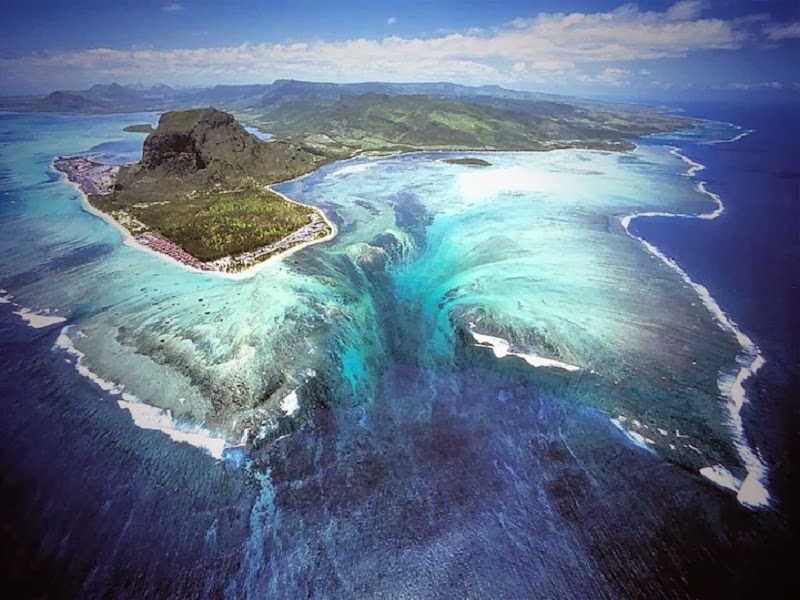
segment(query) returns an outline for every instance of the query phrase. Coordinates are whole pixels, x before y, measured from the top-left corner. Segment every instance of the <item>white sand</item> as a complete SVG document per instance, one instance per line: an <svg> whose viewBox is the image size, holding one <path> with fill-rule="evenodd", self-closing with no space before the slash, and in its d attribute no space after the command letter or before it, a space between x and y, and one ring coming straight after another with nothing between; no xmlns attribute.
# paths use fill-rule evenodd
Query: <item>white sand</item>
<svg viewBox="0 0 800 600"><path fill-rule="evenodd" d="M299 401L296 390L294 390L284 398L282 400L280 404L281 409L283 410L286 416L292 416L300 408Z"/></svg>
<svg viewBox="0 0 800 600"><path fill-rule="evenodd" d="M491 348L494 354L498 358L502 358L506 356L515 356L523 359L531 366L539 368L557 368L572 372L580 371L581 367L569 364L553 359L542 357L534 354L516 353L510 351L510 343L505 339L493 336L478 333L471 329L470 332L476 342L476 346Z"/></svg>

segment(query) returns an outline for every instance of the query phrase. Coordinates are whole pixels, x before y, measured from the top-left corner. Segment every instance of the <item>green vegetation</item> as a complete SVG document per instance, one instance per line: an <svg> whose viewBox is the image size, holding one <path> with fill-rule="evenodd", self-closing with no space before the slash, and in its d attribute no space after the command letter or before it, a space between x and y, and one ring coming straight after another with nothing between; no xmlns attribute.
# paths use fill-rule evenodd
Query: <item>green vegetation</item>
<svg viewBox="0 0 800 600"><path fill-rule="evenodd" d="M244 253L280 240L308 223L311 212L308 208L287 201L271 191L246 190L217 193L198 194L191 198L175 202L129 208L132 215L142 222L156 224L155 230L170 240L180 240L180 245L188 252L203 261L210 261L226 256Z"/></svg>
<svg viewBox="0 0 800 600"><path fill-rule="evenodd" d="M482 167L491 165L491 163L485 160L477 158L457 158L453 159L446 159L442 161L448 164L470 166L478 166Z"/></svg>
<svg viewBox="0 0 800 600"><path fill-rule="evenodd" d="M367 93L362 95L344 96L334 101L312 96L283 103L251 115L261 128L282 137L325 151L331 149L382 151L448 149L475 150L546 150L571 147L610 150L628 150L634 147L627 138L692 126L692 120L669 116L655 110L627 109L617 106L589 106L550 102L509 100L485 97L467 100L411 94L392 96L384 94Z"/></svg>
<svg viewBox="0 0 800 600"><path fill-rule="evenodd" d="M90 196L90 201L96 208L112 215L119 221L139 222L144 225L146 230L154 231L177 244L200 260L206 262L251 251L275 243L309 223L313 210L307 207L287 201L280 196L268 190L254 188L243 190L196 192L173 197L171 201L135 204L122 207L115 203L112 196Z"/></svg>
<svg viewBox="0 0 800 600"><path fill-rule="evenodd" d="M143 124L136 124L127 126L122 129L126 132L145 133L151 133L155 130L150 123Z"/></svg>
<svg viewBox="0 0 800 600"><path fill-rule="evenodd" d="M92 195L89 201L99 209L112 215L119 221L135 225L136 231L154 231L178 245L198 259L205 262L253 251L281 240L309 223L315 209L290 202L266 189L266 185L306 173L339 156L307 151L288 141L262 141L248 133L230 114L209 108L165 113L160 119L158 128L145 139L141 162L121 168L112 193L106 196Z"/></svg>
<svg viewBox="0 0 800 600"><path fill-rule="evenodd" d="M265 190L267 185L304 175L328 163L365 151L380 152L439 150L539 151L564 148L583 148L620 151L633 149L630 138L692 126L693 120L671 116L656 109L552 100L507 90L491 95L474 88L474 93L463 95L469 88L436 83L437 95L413 93L401 84L326 85L301 82L275 82L263 96L247 98L256 88L219 89L214 93L234 95L244 117L275 137L263 141L248 133L230 114L209 107L163 113L157 127L145 140L141 162L121 168L110 196L91 198L94 205L128 223L157 232L203 261L249 252L274 243L307 224L313 210L288 203ZM129 96L125 87L92 88L97 95ZM479 158L446 159L453 164L484 166L491 164ZM387 90L391 93L362 92L367 87ZM144 131L144 125L133 125L125 129Z"/></svg>

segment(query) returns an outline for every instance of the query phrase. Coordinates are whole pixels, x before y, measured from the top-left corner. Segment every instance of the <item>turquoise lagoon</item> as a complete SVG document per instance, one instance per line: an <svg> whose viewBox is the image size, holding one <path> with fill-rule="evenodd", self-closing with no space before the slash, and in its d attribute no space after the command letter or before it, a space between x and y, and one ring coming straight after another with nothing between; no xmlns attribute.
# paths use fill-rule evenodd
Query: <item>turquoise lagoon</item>
<svg viewBox="0 0 800 600"><path fill-rule="evenodd" d="M425 153L359 158L332 165L276 188L288 196L323 209L339 230L335 239L260 266L251 278L235 280L194 272L124 244L122 233L84 210L80 193L49 167L55 155L95 151L112 160L134 157L145 135L122 132L122 126L157 119L157 115L90 117L4 115L0 144L2 223L0 234L0 282L8 300L37 313L65 318L57 352L119 398L141 426L165 430L176 440L192 442L219 457L240 457L247 442L251 464L270 466L271 447L297 432L317 411L328 411L365 429L389 410L402 438L402 423L435 421L437 398L448 395L457 407L464 373L489 372L504 382L487 388L475 420L491 419L520 385L565 406L598 411L625 432L613 444L629 443L736 491L749 481L743 503L767 503L765 473L742 433L734 391L752 365L754 348L744 348L736 329L677 267L647 248L623 226L625 216L641 212L708 215L718 208L712 196L697 189L699 173L687 174L687 161L671 149L683 141L728 141L739 133L734 126L709 122L692 131L647 140L630 154L564 150L542 153L480 153L492 166L480 168L447 164L442 159L466 154Z"/></svg>

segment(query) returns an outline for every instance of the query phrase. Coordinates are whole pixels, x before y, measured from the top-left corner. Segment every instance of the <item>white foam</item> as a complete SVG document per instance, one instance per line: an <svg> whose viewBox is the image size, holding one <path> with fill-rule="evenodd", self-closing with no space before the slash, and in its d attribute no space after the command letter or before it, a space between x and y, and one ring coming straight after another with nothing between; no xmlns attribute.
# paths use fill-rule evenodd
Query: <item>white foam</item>
<svg viewBox="0 0 800 600"><path fill-rule="evenodd" d="M4 289L0 288L0 304L12 304L20 309L11 312L19 317L30 327L38 329L48 327L56 324L65 322L67 318L46 314L36 313L27 308L21 307L12 300L13 297Z"/></svg>
<svg viewBox="0 0 800 600"><path fill-rule="evenodd" d="M737 498L740 503L746 506L755 508L769 506L771 502L771 498L758 472L750 470L744 482L738 491Z"/></svg>
<svg viewBox="0 0 800 600"><path fill-rule="evenodd" d="M215 437L200 429L189 431L182 430L177 427L169 412L137 401L130 401L131 395L125 394L128 399L118 400L118 405L129 412L134 423L142 429L155 430L162 432L175 441L186 443L206 451L214 458L218 460L222 458L222 454L226 447L226 439Z"/></svg>
<svg viewBox="0 0 800 600"><path fill-rule="evenodd" d="M742 485L742 481L734 476L722 465L714 465L700 469L700 474L721 487L731 490L738 493Z"/></svg>
<svg viewBox="0 0 800 600"><path fill-rule="evenodd" d="M471 329L470 332L476 342L476 346L491 348L494 354L498 358L502 358L508 356L515 356L523 359L530 365L538 368L542 367L557 368L573 372L581 370L581 367L562 362L557 360L539 356L534 354L518 353L510 351L511 346L509 342L502 338L478 333Z"/></svg>
<svg viewBox="0 0 800 600"><path fill-rule="evenodd" d="M693 288L700 298L703 304L712 314L720 327L734 335L742 350L736 361L741 365L734 378L720 378L718 384L721 394L728 399L729 422L733 431L736 448L748 474L739 488L737 497L742 504L751 507L767 507L771 500L766 486L768 475L767 467L758 455L757 449L751 448L746 440L741 413L743 406L749 401L743 383L758 371L766 362L758 347L723 310L705 286L693 281L681 267L652 244L631 232L629 226L633 219L651 216L688 218L711 220L718 218L726 210L719 195L709 191L706 187L706 182L700 181L697 186L698 191L711 197L717 206L713 211L695 215L676 213L652 212L635 213L621 218L621 224L627 234L636 239L652 254L661 260L678 274L682 280ZM685 157L676 147L669 151L690 164L689 173L693 175L705 167ZM701 469L702 474L718 485L721 479L715 466ZM737 138L745 137L748 131Z"/></svg>
<svg viewBox="0 0 800 600"><path fill-rule="evenodd" d="M327 177L336 177L357 174L365 172L376 164L371 162L365 162L361 163L355 164L345 166L330 172Z"/></svg>
<svg viewBox="0 0 800 600"><path fill-rule="evenodd" d="M708 146L709 145L724 143L732 143L738 141L751 134L755 132L754 128L749 130L745 130L740 133L734 137L728 140L712 140L705 142ZM743 128L729 123L728 124L733 126L740 130Z"/></svg>
<svg viewBox="0 0 800 600"><path fill-rule="evenodd" d="M693 177L696 173L707 168L702 164L694 161L680 152L679 148L675 147L670 147L670 154L679 158L690 166L685 175L689 177Z"/></svg>
<svg viewBox="0 0 800 600"><path fill-rule="evenodd" d="M651 439L644 436L628 428L623 425L625 418L621 416L609 420L621 431L636 445L646 450L650 450L649 445L653 445L655 442Z"/></svg>
<svg viewBox="0 0 800 600"><path fill-rule="evenodd" d="M74 347L71 340L68 335L70 327L66 326L62 330L55 343L55 346L65 351L69 354L75 357L74 365L79 374L91 380L99 387L103 390L109 392L116 390L118 386L112 382L104 379L94 373L84 365L82 364L85 354Z"/></svg>
<svg viewBox="0 0 800 600"><path fill-rule="evenodd" d="M48 327L56 324L65 322L67 318L56 316L36 314L28 309L22 309L14 312L17 315L31 327L36 329Z"/></svg>
<svg viewBox="0 0 800 600"><path fill-rule="evenodd" d="M492 348L494 355L498 358L503 358L509 354L510 344L505 339L478 333L473 330L470 331L477 344L476 345Z"/></svg>
<svg viewBox="0 0 800 600"><path fill-rule="evenodd" d="M292 391L292 392L282 399L280 406L284 412L286 416L292 416L299 408L299 401L296 390Z"/></svg>
<svg viewBox="0 0 800 600"><path fill-rule="evenodd" d="M563 362L532 354L513 353L513 355L521 358L527 362L530 365L534 367L550 367L557 368L573 372L580 371L581 367L575 365L571 365Z"/></svg>
<svg viewBox="0 0 800 600"><path fill-rule="evenodd" d="M221 459L224 450L227 446L226 440L222 437L215 436L201 427L193 427L187 428L175 422L168 411L140 402L134 395L122 391L122 387L97 375L83 364L84 353L75 348L68 334L70 327L66 326L62 330L54 345L75 357L74 365L77 372L92 381L101 389L109 393L122 396L117 405L129 412L134 423L140 428L161 431L175 441L189 444L205 451L216 459Z"/></svg>

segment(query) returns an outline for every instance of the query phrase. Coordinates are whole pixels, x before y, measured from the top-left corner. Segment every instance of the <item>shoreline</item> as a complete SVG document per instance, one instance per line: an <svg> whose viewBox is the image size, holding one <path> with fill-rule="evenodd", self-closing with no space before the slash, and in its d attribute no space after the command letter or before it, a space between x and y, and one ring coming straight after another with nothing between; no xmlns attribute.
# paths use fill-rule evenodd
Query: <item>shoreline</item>
<svg viewBox="0 0 800 600"><path fill-rule="evenodd" d="M626 234L640 242L648 252L656 257L678 274L685 283L692 287L720 327L734 336L740 347L736 360L735 373L721 373L717 383L720 393L726 401L735 446L747 474L744 480L739 480L722 465L710 465L699 470L699 474L718 486L734 491L740 504L752 508L764 508L770 506L772 499L767 489L768 469L762 460L757 449L747 443L741 411L750 400L743 385L767 363L758 346L719 305L705 286L694 281L683 268L653 244L630 231L630 225L635 219L653 217L685 218L707 220L715 220L725 212L725 207L719 195L707 189L707 181L699 181L695 187L697 191L713 200L717 207L713 211L697 214L658 212L647 212L631 213L620 218L620 222ZM668 152L688 165L685 176L693 177L707 167L684 155L678 147L672 146ZM753 131L749 130L729 140L720 140L713 143L736 142Z"/></svg>
<svg viewBox="0 0 800 600"><path fill-rule="evenodd" d="M53 158L50 165L51 170L57 173L71 185L81 195L81 208L86 212L101 219L114 228L122 235L122 241L124 245L157 257L179 267L194 273L215 276L236 281L248 279L255 275L268 264L276 260L292 254L307 247L331 240L337 235L338 229L322 209L299 202L273 189L273 187L311 175L316 170L293 179L268 185L264 188L277 195L286 201L310 210L319 215L321 219L329 229L329 233L324 237L297 244L276 253L263 260L241 271L231 272L208 269L201 269L176 259L168 254L159 251L137 240L135 235L126 228L111 215L98 209L91 204L88 198L88 194L78 182L71 179L66 171L60 169L55 165L58 160L66 158L82 158L91 161L90 155L77 155L57 156ZM173 241L165 240L171 244L179 248ZM148 231L150 235L159 235Z"/></svg>
<svg viewBox="0 0 800 600"><path fill-rule="evenodd" d="M224 451L230 446L225 437L216 436L201 426L184 426L174 420L170 411L143 402L134 395L124 391L124 386L105 379L95 373L82 363L86 355L75 347L68 334L71 324L61 329L58 337L53 345L54 349L59 349L72 358L66 360L73 365L79 375L88 379L103 391L112 396L118 396L116 402L119 408L128 412L133 424L142 429L160 431L174 441L191 445L206 453L216 460L222 460Z"/></svg>
<svg viewBox="0 0 800 600"><path fill-rule="evenodd" d="M73 325L69 324L60 327L58 336L53 344L52 349L64 352L68 356L64 360L74 368L78 375L87 379L104 392L112 396L119 408L128 412L133 424L141 429L156 430L166 435L175 442L186 443L195 447L217 460L224 460L223 451L236 446L229 444L227 439L204 428L200 425L191 425L175 421L170 411L143 402L134 395L124 391L124 386L103 378L83 364L86 355L75 347L68 334ZM0 304L12 305L12 314L20 318L26 327L34 329L46 329L67 322L67 318L49 314L48 309L38 312L23 306L14 301L14 297L4 289L0 288Z"/></svg>

